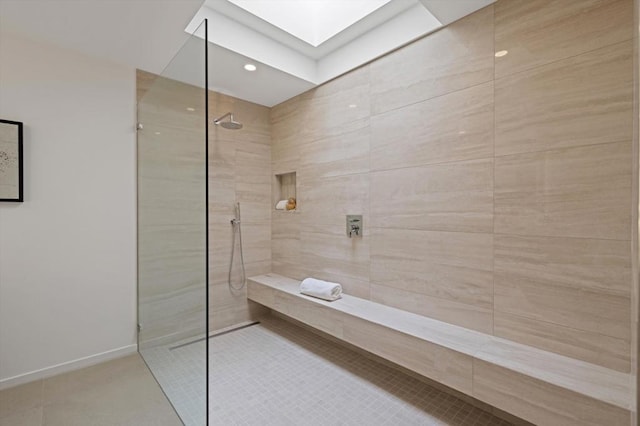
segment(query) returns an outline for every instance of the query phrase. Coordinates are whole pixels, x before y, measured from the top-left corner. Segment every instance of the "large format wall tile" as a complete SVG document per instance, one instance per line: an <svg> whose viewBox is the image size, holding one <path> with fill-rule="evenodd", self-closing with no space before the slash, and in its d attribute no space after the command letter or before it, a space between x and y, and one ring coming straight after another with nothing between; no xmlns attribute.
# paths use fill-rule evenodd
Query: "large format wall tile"
<svg viewBox="0 0 640 426"><path fill-rule="evenodd" d="M449 163L371 173L370 193L371 213L371 226L375 227L453 231L480 232L493 232L493 161L489 159L471 161Z"/></svg>
<svg viewBox="0 0 640 426"><path fill-rule="evenodd" d="M298 166L298 172L302 180L310 180L369 172L370 132L369 121L358 121L359 127L354 130L334 136L305 143L300 145L300 162Z"/></svg>
<svg viewBox="0 0 640 426"><path fill-rule="evenodd" d="M368 299L370 295L369 290L370 243L368 238L349 238L344 229L331 226L309 225L302 230L300 235L301 245L301 261L309 275L317 278L340 283L347 294Z"/></svg>
<svg viewBox="0 0 640 426"><path fill-rule="evenodd" d="M576 1L558 0L511 0L495 2L495 51L508 50L508 55L496 59L496 78L511 74L624 41L632 38L633 13L631 0L580 0Z"/></svg>
<svg viewBox="0 0 640 426"><path fill-rule="evenodd" d="M629 296L631 291L628 284L631 278L631 261L628 241L600 240L580 238L536 237L504 235L496 235L494 241L495 271L501 273L513 282L523 278L580 289L591 289L609 294Z"/></svg>
<svg viewBox="0 0 640 426"><path fill-rule="evenodd" d="M489 81L493 79L493 6L489 6L425 37L401 49L379 59L370 65L371 77L371 114L377 114Z"/></svg>
<svg viewBox="0 0 640 426"><path fill-rule="evenodd" d="M496 80L495 85L495 155L502 155L584 145L631 140L632 132L632 103L633 75L632 42L628 41Z"/></svg>
<svg viewBox="0 0 640 426"><path fill-rule="evenodd" d="M496 235L494 242L494 262L496 299L495 328L496 335L622 371L628 371L630 350L629 336L626 330L629 322L631 298L631 265L629 241L586 239L582 238L534 237L525 236Z"/></svg>
<svg viewBox="0 0 640 426"><path fill-rule="evenodd" d="M602 366L626 373L630 372L630 360L631 348L628 340L608 336L601 334L577 329L510 314L499 311L494 311L494 329L495 335L517 342Z"/></svg>
<svg viewBox="0 0 640 426"><path fill-rule="evenodd" d="M300 211L306 224L333 224L336 229L346 229L346 214L363 214L365 234L368 228L369 200L369 173L362 173L307 181L300 179L298 198Z"/></svg>
<svg viewBox="0 0 640 426"><path fill-rule="evenodd" d="M306 141L313 141L324 138L339 135L361 127L363 121L367 121L370 115L370 82L368 65L348 73L328 84L323 85L302 95L308 99L308 107L303 115L302 120L296 123L301 129L300 136Z"/></svg>
<svg viewBox="0 0 640 426"><path fill-rule="evenodd" d="M271 237L272 257L272 271L281 275L300 280L304 279L307 274L304 270L301 261L300 220L300 216L299 212L274 211L272 215L272 233Z"/></svg>
<svg viewBox="0 0 640 426"><path fill-rule="evenodd" d="M308 107L308 95L306 92L272 108L270 115L272 133L271 134L271 152L272 172L276 174L290 172L295 170L299 167L300 159L300 142L304 140L302 136L306 114Z"/></svg>
<svg viewBox="0 0 640 426"><path fill-rule="evenodd" d="M236 201L240 203L242 223L264 223L270 221L272 204L271 191L271 165L269 159L271 158L270 145L248 142L237 142L236 156L235 187Z"/></svg>
<svg viewBox="0 0 640 426"><path fill-rule="evenodd" d="M372 282L390 288L418 293L462 303L474 305L488 309L493 309L493 272L482 270L471 267L452 266L437 260L429 259L428 255L409 253L398 255L385 251L383 246L375 243L371 251L371 269L370 273Z"/></svg>
<svg viewBox="0 0 640 426"><path fill-rule="evenodd" d="M371 170L383 170L454 161L493 157L493 81L380 114L371 121Z"/></svg>
<svg viewBox="0 0 640 426"><path fill-rule="evenodd" d="M631 141L500 157L495 159L495 232L524 235L581 237L629 240L631 231Z"/></svg>
<svg viewBox="0 0 640 426"><path fill-rule="evenodd" d="M493 330L493 313L490 309L421 294L409 292L388 287L381 285L371 284L371 300L375 302L405 310L414 313L485 333L491 334Z"/></svg>
<svg viewBox="0 0 640 426"><path fill-rule="evenodd" d="M390 229L373 229L371 240L371 266L372 300L417 313L489 333L493 332L491 316L493 279L492 264L493 239L492 234L452 232L442 232Z"/></svg>
<svg viewBox="0 0 640 426"><path fill-rule="evenodd" d="M533 319L591 332L628 340L630 336L631 301L629 296L615 295L603 293L596 290L567 287L553 283L547 283L531 278L519 278L516 282L509 275L497 270L495 274L494 297L496 310Z"/></svg>
<svg viewBox="0 0 640 426"><path fill-rule="evenodd" d="M241 284L241 273L240 264L235 264L232 273L230 286L228 279L227 270L228 264L225 267L224 276L216 282L210 284L209 293L209 310L210 330L218 330L233 325L245 322L254 317L259 312L265 313L263 309L256 312L256 306L247 300L247 287L240 288ZM246 277L249 277L266 273L271 272L271 260L245 264Z"/></svg>

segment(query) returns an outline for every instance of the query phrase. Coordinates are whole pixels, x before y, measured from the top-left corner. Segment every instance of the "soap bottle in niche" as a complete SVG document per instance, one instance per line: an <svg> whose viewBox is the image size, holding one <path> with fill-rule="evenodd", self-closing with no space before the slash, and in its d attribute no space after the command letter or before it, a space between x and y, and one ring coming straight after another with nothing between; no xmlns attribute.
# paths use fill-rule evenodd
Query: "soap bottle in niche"
<svg viewBox="0 0 640 426"><path fill-rule="evenodd" d="M287 202L286 206L286 210L288 211L295 210L296 208L296 198L294 197L290 197Z"/></svg>

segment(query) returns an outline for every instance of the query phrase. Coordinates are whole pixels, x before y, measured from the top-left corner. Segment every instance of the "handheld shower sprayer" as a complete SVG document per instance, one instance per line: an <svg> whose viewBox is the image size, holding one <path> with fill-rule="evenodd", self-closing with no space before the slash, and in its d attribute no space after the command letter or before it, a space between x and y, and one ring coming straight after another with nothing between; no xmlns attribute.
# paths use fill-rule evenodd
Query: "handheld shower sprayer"
<svg viewBox="0 0 640 426"><path fill-rule="evenodd" d="M245 265L244 264L242 243L241 226L240 203L236 203L234 208L235 212L235 217L229 221L233 229L232 236L232 246L228 276L228 286L234 290L239 291L243 289L245 285L246 279ZM236 233L239 241L241 268L241 281L239 286L234 285L232 281L232 273L234 258L236 239Z"/></svg>

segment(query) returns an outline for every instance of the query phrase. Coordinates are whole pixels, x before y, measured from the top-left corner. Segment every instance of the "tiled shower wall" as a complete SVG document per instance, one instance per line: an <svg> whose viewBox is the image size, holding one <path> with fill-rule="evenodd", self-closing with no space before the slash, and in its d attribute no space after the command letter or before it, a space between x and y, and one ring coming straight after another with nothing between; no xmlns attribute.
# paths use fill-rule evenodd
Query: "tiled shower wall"
<svg viewBox="0 0 640 426"><path fill-rule="evenodd" d="M276 106L271 110L273 174L296 171L298 210L272 213L272 271L298 279L310 276L341 282L347 293L625 372L630 371L631 311L631 252L633 89L633 0L550 1L501 0L443 29L318 88ZM345 214L364 214L364 237L349 239L345 234ZM507 56L494 57L494 51L508 50Z"/></svg>
<svg viewBox="0 0 640 426"><path fill-rule="evenodd" d="M204 120L202 112L204 108L204 92L200 89L144 72L137 71L138 120L144 127L138 134L137 148L138 200L137 210L138 222L138 321L141 326L139 340L141 348L174 342L204 334L206 314L205 296L205 237L203 230L205 225L204 154Z"/></svg>
<svg viewBox="0 0 640 426"><path fill-rule="evenodd" d="M249 320L261 313L260 306L246 299L246 286L238 292L228 285L228 275L233 236L230 222L234 215L234 204L240 202L243 253L247 277L271 272L271 163L271 127L269 119L270 108L210 91L209 96L210 125L209 130L209 154L210 158L209 175L210 264L210 330L217 330ZM212 120L228 112L233 112L235 119L243 124L242 130L229 130L211 124ZM232 285L238 287L241 283L239 239L236 234L234 261L232 271Z"/></svg>
<svg viewBox="0 0 640 426"><path fill-rule="evenodd" d="M153 141L149 146L156 150L146 155L139 155L139 167L158 170L158 165L170 165L171 169L168 179L158 182L143 177L139 179L139 222L141 254L139 258L141 312L145 313L141 342L159 343L178 340L204 332L204 238L202 231L204 224L204 123L203 119L204 95L201 88L162 78L161 84L153 85L153 97L145 101L145 107L155 113L145 114L144 131ZM271 267L270 128L268 108L214 92L209 90L209 191L210 281L210 329L215 330L249 320L252 314L260 314L259 307L246 300L246 289L234 291L227 284L233 234L230 221L234 216L234 203L239 202L241 206L244 256L247 276L269 272ZM233 131L214 126L212 119L232 111L236 119L244 124L242 131ZM137 80L139 101L159 77L139 70ZM237 239L232 279L235 286L241 284L239 244Z"/></svg>

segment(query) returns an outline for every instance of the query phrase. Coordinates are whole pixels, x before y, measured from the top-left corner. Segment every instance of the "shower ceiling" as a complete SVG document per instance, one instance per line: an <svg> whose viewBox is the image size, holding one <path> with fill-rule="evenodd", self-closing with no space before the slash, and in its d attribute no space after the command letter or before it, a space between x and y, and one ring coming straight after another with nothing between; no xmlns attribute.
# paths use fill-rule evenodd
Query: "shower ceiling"
<svg viewBox="0 0 640 426"><path fill-rule="evenodd" d="M317 85L321 84L494 2L494 0L229 0L206 0L184 31L192 34L205 17L210 21L208 40L214 47L241 55L243 64L249 61L260 64L258 73L241 77L256 84L223 87L214 83L216 89L228 94L269 106L274 105ZM215 60L215 51L210 66L214 80L225 74L224 65ZM281 90L272 90L276 80L287 83L278 85ZM261 70L269 79L263 82L260 78ZM237 76L239 67L230 72ZM204 37L203 31L196 31L197 35Z"/></svg>
<svg viewBox="0 0 640 426"><path fill-rule="evenodd" d="M290 0L164 0L153 1L145 0L0 0L0 30L14 33L159 74L204 18L210 18L209 35L210 46L209 80L211 89L264 105L272 106L292 97L494 2L494 0L350 0L356 3L362 2L370 13L350 25L342 19L356 15L345 11L335 24L344 29L322 42L323 36L310 44L238 6L261 2L282 10L282 3ZM175 70L171 77L194 84L201 84L200 72L186 66ZM248 62L258 65L256 72L245 72L242 67ZM299 3L319 5L320 0L294 0ZM194 58L201 56L201 51L193 51ZM197 49L197 44L193 43L184 47ZM335 4L348 0L329 0Z"/></svg>

